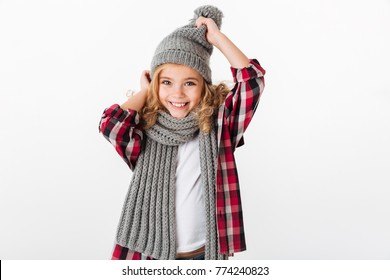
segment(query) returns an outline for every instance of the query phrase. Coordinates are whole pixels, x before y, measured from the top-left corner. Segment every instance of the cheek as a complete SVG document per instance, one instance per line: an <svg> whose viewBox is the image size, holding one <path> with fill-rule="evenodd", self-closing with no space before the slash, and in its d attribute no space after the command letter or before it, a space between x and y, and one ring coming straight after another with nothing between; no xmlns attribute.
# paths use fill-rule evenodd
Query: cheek
<svg viewBox="0 0 390 280"><path fill-rule="evenodd" d="M194 100L197 106L198 104L199 106L199 104L201 101L202 96L201 98L201 92L199 92L201 91L197 92L194 98Z"/></svg>
<svg viewBox="0 0 390 280"><path fill-rule="evenodd" d="M165 107L166 105L166 96L163 91L160 91L160 90L154 95L154 99L156 103L156 105L158 105L161 109L161 107Z"/></svg>
<svg viewBox="0 0 390 280"><path fill-rule="evenodd" d="M194 103L195 103L196 106L200 104L201 102L201 97L200 96L196 98Z"/></svg>
<svg viewBox="0 0 390 280"><path fill-rule="evenodd" d="M161 90L160 89L157 95L160 102L164 102L164 101L166 97L167 96L165 92Z"/></svg>

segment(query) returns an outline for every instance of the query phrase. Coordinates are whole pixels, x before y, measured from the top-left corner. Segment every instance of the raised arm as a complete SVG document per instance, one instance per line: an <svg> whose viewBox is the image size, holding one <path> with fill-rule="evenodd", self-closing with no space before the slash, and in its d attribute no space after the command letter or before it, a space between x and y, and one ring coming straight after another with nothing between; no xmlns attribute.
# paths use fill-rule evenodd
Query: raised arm
<svg viewBox="0 0 390 280"><path fill-rule="evenodd" d="M205 25L207 29L206 36L207 41L219 49L227 59L233 68L244 68L248 66L249 60L245 54L224 34L219 30L217 25L211 18L199 17L195 23L198 28L202 25Z"/></svg>
<svg viewBox="0 0 390 280"><path fill-rule="evenodd" d="M224 34L220 31L215 23L211 18L199 17L194 24L198 27L205 25L207 29L206 36L207 41L212 44L220 50L230 63L235 85L231 92L227 95L223 106L220 107L219 120L227 125L231 143L234 148L243 145L243 135L251 120L256 110L259 100L264 88L264 77L265 71L255 59L249 60L247 56Z"/></svg>
<svg viewBox="0 0 390 280"><path fill-rule="evenodd" d="M141 150L141 144L143 136L143 132L139 124L140 120L138 112L140 112L145 103L150 83L149 71L143 71L140 81L141 83L141 90L136 94L128 98L126 102L121 105L115 104L104 110L104 111L99 124L99 130L103 135L115 148L118 153L128 165L133 170Z"/></svg>

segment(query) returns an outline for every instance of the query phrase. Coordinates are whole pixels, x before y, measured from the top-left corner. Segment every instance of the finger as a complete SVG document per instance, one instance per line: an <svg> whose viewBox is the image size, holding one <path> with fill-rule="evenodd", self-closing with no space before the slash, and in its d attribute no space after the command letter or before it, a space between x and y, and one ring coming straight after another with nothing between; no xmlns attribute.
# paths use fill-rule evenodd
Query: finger
<svg viewBox="0 0 390 280"><path fill-rule="evenodd" d="M201 16L196 20L195 24L198 28L203 25L206 25L206 18Z"/></svg>
<svg viewBox="0 0 390 280"><path fill-rule="evenodd" d="M148 70L144 70L143 73L143 77L144 75L149 82L151 81L150 75L150 71Z"/></svg>

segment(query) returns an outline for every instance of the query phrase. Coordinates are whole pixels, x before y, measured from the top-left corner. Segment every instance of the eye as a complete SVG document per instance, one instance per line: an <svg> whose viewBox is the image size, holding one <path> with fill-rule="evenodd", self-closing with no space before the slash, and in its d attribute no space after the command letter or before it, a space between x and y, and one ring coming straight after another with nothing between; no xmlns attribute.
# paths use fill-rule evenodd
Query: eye
<svg viewBox="0 0 390 280"><path fill-rule="evenodd" d="M167 80L163 80L162 79L161 84L166 85L170 85L171 83L171 82Z"/></svg>
<svg viewBox="0 0 390 280"><path fill-rule="evenodd" d="M194 82L190 81L189 81L184 84L187 86L192 86L196 85Z"/></svg>

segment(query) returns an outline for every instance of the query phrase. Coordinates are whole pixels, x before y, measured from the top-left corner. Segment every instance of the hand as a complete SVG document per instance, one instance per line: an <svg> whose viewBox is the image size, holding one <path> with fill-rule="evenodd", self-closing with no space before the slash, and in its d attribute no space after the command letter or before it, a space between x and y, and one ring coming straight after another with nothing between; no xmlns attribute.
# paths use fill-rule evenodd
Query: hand
<svg viewBox="0 0 390 280"><path fill-rule="evenodd" d="M144 105L146 101L149 90L151 80L150 77L150 71L148 70L144 70L141 75L140 80L141 90L138 92L134 94L134 92L128 96L128 100L120 106L123 110L131 109L137 111L137 112L141 112Z"/></svg>
<svg viewBox="0 0 390 280"><path fill-rule="evenodd" d="M210 18L206 18L201 16L196 20L195 24L197 28L202 27L200 26L205 25L207 29L206 36L207 41L211 44L218 47L217 45L218 43L218 38L222 33L219 29L214 20Z"/></svg>
<svg viewBox="0 0 390 280"><path fill-rule="evenodd" d="M150 85L151 80L150 75L150 71L148 70L144 70L141 75L140 81L141 89L142 90L148 90Z"/></svg>
<svg viewBox="0 0 390 280"><path fill-rule="evenodd" d="M226 57L233 68L243 68L248 66L249 60L243 52L230 41L230 39L221 32L216 24L211 18L199 17L195 22L195 24L198 28L203 25L205 25L207 29L206 36L207 41L211 44L219 49L224 55Z"/></svg>

